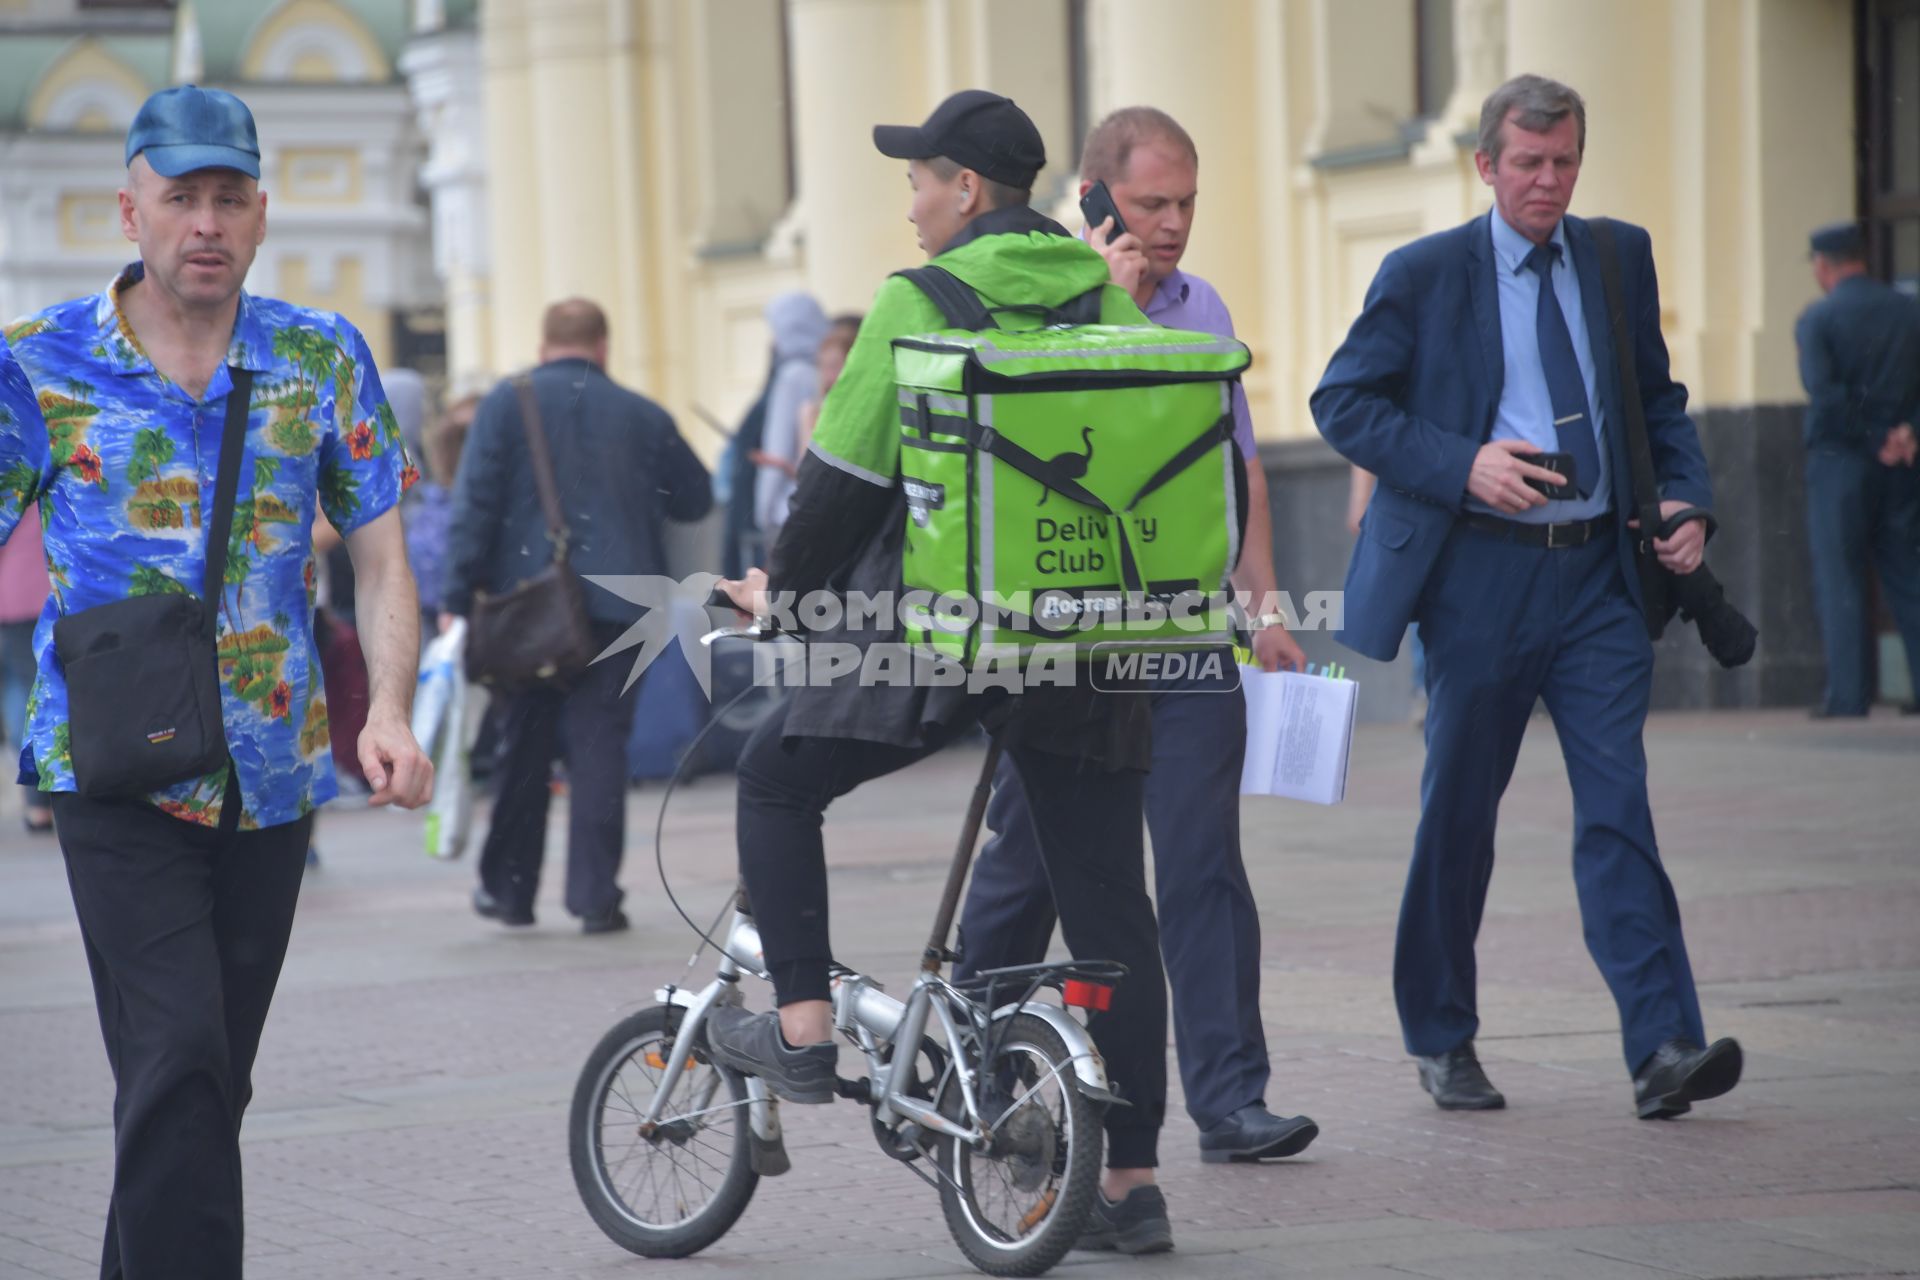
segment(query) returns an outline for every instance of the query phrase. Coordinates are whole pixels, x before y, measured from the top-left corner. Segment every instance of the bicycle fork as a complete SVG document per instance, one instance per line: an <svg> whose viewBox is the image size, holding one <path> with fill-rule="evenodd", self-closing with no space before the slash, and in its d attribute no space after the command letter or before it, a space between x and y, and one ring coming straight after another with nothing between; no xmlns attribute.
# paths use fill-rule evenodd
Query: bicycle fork
<svg viewBox="0 0 1920 1280"><path fill-rule="evenodd" d="M761 949L758 933L749 915L735 912L714 980L697 993L672 986L655 991L656 1000L685 1010L661 1080L639 1123L642 1136L651 1136L692 1054L694 1045L710 1011L720 1003L736 1000L741 967L734 957L741 955L759 956ZM791 1161L785 1149L778 1100L758 1077L745 1077L752 1167L761 1176L777 1176L790 1171ZM705 1108L709 1103L701 1102L696 1110Z"/></svg>

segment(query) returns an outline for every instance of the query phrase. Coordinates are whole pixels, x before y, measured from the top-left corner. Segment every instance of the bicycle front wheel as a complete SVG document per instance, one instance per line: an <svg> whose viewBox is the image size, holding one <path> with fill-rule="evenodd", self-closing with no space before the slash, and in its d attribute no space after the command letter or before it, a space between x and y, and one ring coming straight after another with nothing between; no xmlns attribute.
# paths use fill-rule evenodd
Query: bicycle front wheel
<svg viewBox="0 0 1920 1280"><path fill-rule="evenodd" d="M627 1017L606 1034L587 1060L577 1083L570 1115L570 1155L577 1188L589 1213L609 1238L634 1253L650 1257L685 1257L704 1249L726 1233L746 1208L760 1176L752 1169L746 1085L742 1077L708 1062L702 1042L693 1050L651 1130L641 1123L661 1084L684 1011L676 1006L657 1006Z"/></svg>
<svg viewBox="0 0 1920 1280"><path fill-rule="evenodd" d="M1057 1032L1042 1019L1023 1013L994 1028L999 1040L992 1062L977 1063L980 1110L994 1137L984 1151L952 1138L942 1138L940 1191L945 1215L955 1243L979 1270L995 1276L1029 1277L1043 1274L1064 1256L1084 1229L1096 1194L1103 1146L1099 1109L1077 1090L1070 1052ZM958 1089L949 1073L946 1090Z"/></svg>

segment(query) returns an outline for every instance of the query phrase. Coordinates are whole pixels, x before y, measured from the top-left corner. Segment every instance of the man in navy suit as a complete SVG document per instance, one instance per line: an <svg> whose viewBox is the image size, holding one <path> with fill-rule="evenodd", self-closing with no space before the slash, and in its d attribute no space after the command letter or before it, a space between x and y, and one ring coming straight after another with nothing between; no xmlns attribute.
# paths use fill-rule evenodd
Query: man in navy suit
<svg viewBox="0 0 1920 1280"><path fill-rule="evenodd" d="M1641 398L1665 515L1712 504L1707 467L1663 341L1650 239L1638 226L1614 224L1639 386L1621 387L1592 230L1567 212L1585 149L1585 104L1571 88L1530 74L1504 84L1483 104L1476 162L1496 204L1490 214L1398 249L1384 260L1359 316L1311 399L1319 429L1344 457L1379 476L1347 577L1343 643L1374 659L1391 660L1411 619L1427 644L1427 753L1419 824L1395 947L1395 992L1405 1040L1426 1090L1446 1110L1504 1107L1473 1052L1477 1028L1475 943L1494 857L1496 815L1536 699L1545 701L1560 740L1574 797L1574 869L1587 945L1616 999L1640 1117L1673 1117L1737 1084L1742 1052L1730 1038L1707 1046L1673 890L1660 862L1651 819L1642 733L1649 706L1652 654L1633 557L1632 500L1622 395ZM1697 519L1652 544L1668 570L1689 573L1701 563L1706 533Z"/></svg>

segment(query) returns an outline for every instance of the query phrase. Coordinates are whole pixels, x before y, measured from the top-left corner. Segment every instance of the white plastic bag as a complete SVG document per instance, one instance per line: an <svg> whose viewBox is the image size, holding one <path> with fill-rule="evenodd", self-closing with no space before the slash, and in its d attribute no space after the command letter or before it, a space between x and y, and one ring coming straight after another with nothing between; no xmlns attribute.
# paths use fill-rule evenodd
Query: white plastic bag
<svg viewBox="0 0 1920 1280"><path fill-rule="evenodd" d="M462 856L470 832L473 801L469 756L485 704L486 693L466 681L463 668L466 622L457 618L450 628L432 641L423 657L414 710L414 736L434 762L435 791L426 816L425 845L428 855L448 861Z"/></svg>

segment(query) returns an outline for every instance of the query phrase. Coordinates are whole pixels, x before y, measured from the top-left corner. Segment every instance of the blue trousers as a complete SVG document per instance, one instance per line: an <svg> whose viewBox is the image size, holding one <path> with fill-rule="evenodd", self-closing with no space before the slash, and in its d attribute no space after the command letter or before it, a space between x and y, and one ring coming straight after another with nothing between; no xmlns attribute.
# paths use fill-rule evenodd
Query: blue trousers
<svg viewBox="0 0 1920 1280"><path fill-rule="evenodd" d="M1586 944L1619 1007L1627 1066L1633 1071L1670 1037L1706 1042L1674 892L1659 859L1649 805L1642 734L1649 704L1653 654L1641 614L1627 592L1611 537L1576 548L1535 548L1457 527L1437 560L1420 605L1419 627L1427 649L1428 707L1421 815L1399 923L1394 970L1395 993L1407 1050L1422 1057L1441 1054L1473 1038L1478 1030L1474 947L1494 860L1496 817L1536 700L1543 700L1558 734L1574 798L1573 867Z"/></svg>
<svg viewBox="0 0 1920 1280"><path fill-rule="evenodd" d="M1161 950L1173 995L1173 1023L1188 1112L1203 1129L1243 1106L1263 1101L1270 1070L1259 1009L1260 945L1258 914L1242 860L1239 823L1239 786L1245 748L1245 703L1232 679L1162 684L1153 694L1153 763L1146 782L1145 811L1153 849ZM976 858L961 920L962 974L1043 960L1055 925L1055 908L1021 777L1003 760L985 821L993 834Z"/></svg>
<svg viewBox="0 0 1920 1280"><path fill-rule="evenodd" d="M1920 470L1885 467L1866 452L1815 449L1807 457L1807 508L1815 594L1827 663L1826 711L1845 715L1866 714L1874 697L1869 682L1871 633L1868 625L1866 572L1869 562L1877 569L1883 594L1903 636L1911 677L1920 682L1920 488Z"/></svg>

